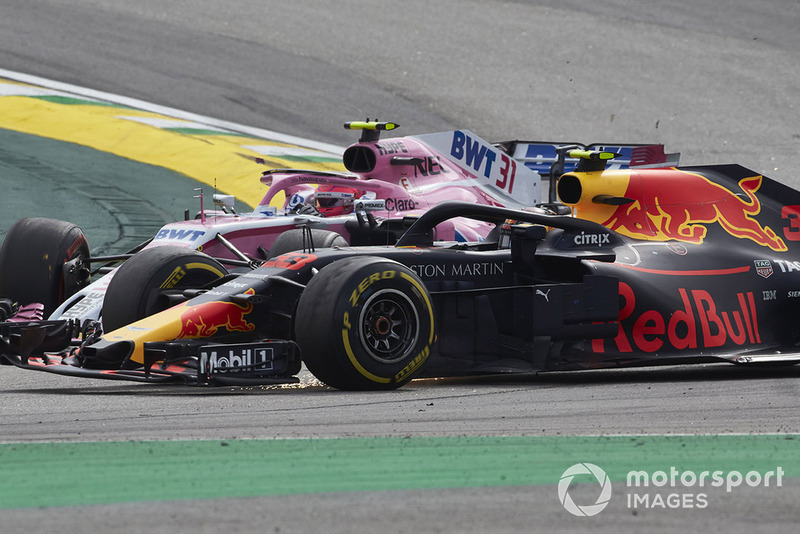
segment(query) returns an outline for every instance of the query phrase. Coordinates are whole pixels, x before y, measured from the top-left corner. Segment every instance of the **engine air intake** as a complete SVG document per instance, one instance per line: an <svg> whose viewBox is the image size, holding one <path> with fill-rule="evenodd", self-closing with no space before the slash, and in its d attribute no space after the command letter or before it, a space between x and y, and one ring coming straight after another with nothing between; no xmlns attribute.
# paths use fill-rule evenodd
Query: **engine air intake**
<svg viewBox="0 0 800 534"><path fill-rule="evenodd" d="M574 175L566 174L559 179L557 186L557 193L560 200L566 204L576 204L580 200L582 193L582 185L580 179Z"/></svg>
<svg viewBox="0 0 800 534"><path fill-rule="evenodd" d="M373 171L376 165L376 157L375 153L369 146L348 146L343 155L343 163L346 169L355 173L367 173Z"/></svg>

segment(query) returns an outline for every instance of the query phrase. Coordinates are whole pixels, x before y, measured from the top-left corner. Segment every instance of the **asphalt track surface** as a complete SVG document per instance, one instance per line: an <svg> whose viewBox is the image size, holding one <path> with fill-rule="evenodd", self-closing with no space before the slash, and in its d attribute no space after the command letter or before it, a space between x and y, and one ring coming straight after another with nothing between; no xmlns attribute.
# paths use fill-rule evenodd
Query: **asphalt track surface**
<svg viewBox="0 0 800 534"><path fill-rule="evenodd" d="M514 138L590 141L663 142L690 164L736 161L797 188L800 163L797 93L800 86L800 5L797 1L759 2L672 1L650 6L632 1L568 2L339 2L334 11L303 0L289 3L190 0L183 2L84 0L71 2L4 0L0 6L0 67L250 125L338 144L353 138L339 126L345 120L376 117L400 122L406 134L465 127L493 141ZM757 370L720 365L514 377L417 381L397 392L356 394L332 391L305 375L299 387L202 390L71 379L0 368L2 441L16 443L195 439L280 438L405 437L413 441L434 437L641 436L646 449L662 435L688 435L646 456L631 450L629 469L653 469L699 457L698 469L713 469L716 457L733 448L742 455L730 470L783 465L789 475L781 488L747 488L710 495L708 509L631 509L618 499L596 517L572 518L557 501L558 475L577 461L609 466L620 443L604 446L602 438L561 459L551 483L509 484L460 481L454 489L384 486L366 493L341 488L274 495L150 502L144 496L118 503L46 508L47 495L39 495L33 508L0 510L1 531L220 531L366 531L515 532L540 530L795 531L799 493L797 449L776 446L771 435L790 439L799 433L797 368ZM536 471L555 461L530 443L531 465L498 445L485 445L485 454L499 457L503 468ZM755 435L752 441L701 449L693 434ZM624 478L613 476L615 495L625 493ZM407 462L429 457L413 446ZM184 469L197 469L202 462L191 456ZM765 461L757 466L744 459L749 453ZM391 468L374 475L391 481ZM468 454L465 443L452 454Z"/></svg>

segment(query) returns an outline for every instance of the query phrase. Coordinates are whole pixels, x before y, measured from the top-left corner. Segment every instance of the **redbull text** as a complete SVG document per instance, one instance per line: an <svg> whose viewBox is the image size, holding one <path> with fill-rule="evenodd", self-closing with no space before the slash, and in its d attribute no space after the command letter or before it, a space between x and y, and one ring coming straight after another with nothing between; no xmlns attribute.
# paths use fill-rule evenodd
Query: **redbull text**
<svg viewBox="0 0 800 534"><path fill-rule="evenodd" d="M624 282L620 282L620 295L624 300L619 319L619 331L613 342L620 353L627 353L636 350L648 352L720 347L728 343L739 345L761 343L758 321L753 292L736 293L738 309L726 311L719 311L715 300L708 291L699 289L690 290L678 288L682 306L670 314L664 314L656 309L645 310L634 316L636 297L632 288ZM604 353L606 348L604 339L592 340L592 352Z"/></svg>

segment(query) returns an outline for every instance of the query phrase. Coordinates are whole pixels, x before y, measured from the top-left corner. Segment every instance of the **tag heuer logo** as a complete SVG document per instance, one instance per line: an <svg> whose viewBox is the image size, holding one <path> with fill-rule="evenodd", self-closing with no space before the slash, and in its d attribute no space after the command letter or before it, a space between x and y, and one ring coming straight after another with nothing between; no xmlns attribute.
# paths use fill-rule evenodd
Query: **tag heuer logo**
<svg viewBox="0 0 800 534"><path fill-rule="evenodd" d="M769 278L773 273L773 269L770 260L754 260L755 265L757 274L764 278Z"/></svg>

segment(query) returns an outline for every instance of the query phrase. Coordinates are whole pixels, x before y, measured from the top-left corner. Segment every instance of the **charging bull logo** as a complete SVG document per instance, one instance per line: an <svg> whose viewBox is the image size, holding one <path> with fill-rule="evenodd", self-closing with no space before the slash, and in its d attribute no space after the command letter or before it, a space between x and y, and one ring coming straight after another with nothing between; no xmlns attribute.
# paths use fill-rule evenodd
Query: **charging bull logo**
<svg viewBox="0 0 800 534"><path fill-rule="evenodd" d="M609 179L601 178L604 190L600 191L592 187L591 178L581 183L596 192L631 199L630 203L604 208L614 211L609 215L607 210L601 215L598 207L585 206L584 211L590 212L588 217L621 234L636 238L661 241L674 240L697 244L702 243L706 237L709 224L716 223L728 233L738 238L747 239L776 251L787 251L787 245L772 229L761 225L755 218L761 211L761 204L756 194L762 183L762 176L758 175L741 179L738 183L742 193L736 193L696 173L674 169L667 170L661 169L648 172L643 171L612 174ZM585 194L581 198L594 198Z"/></svg>
<svg viewBox="0 0 800 534"><path fill-rule="evenodd" d="M187 306L180 316L181 326L181 331L177 338L203 338L215 335L220 327L230 332L249 332L255 330L255 325L247 321L245 317L253 310L253 305L249 303L245 305L227 301L211 301L192 306ZM250 289L245 294L254 294L254 290Z"/></svg>

